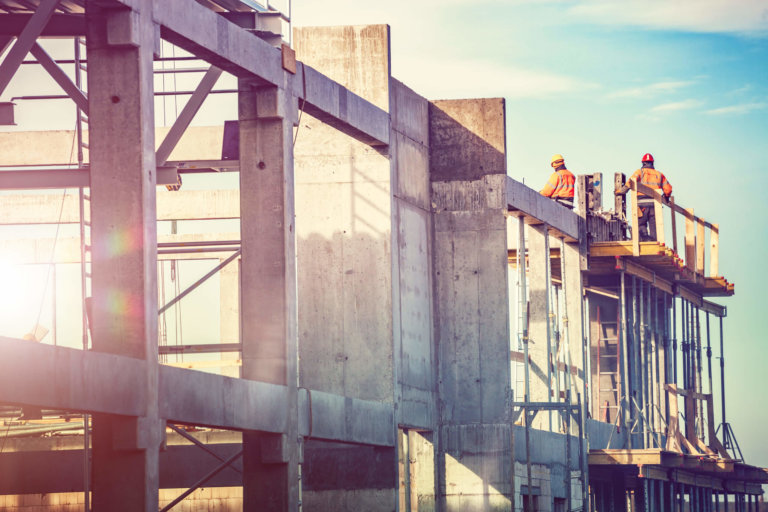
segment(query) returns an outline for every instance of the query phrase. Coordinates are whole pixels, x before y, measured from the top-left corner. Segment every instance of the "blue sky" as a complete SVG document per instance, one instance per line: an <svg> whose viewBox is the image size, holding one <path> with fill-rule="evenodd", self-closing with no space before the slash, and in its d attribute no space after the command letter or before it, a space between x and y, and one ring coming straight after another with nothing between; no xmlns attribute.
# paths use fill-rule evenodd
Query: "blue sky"
<svg viewBox="0 0 768 512"><path fill-rule="evenodd" d="M763 440L768 417L768 337L763 326L768 250L768 210L766 196L768 137L768 4L763 0L702 0L698 1L630 0L619 2L604 0L433 0L362 3L351 0L293 0L293 19L296 26L390 23L393 75L430 99L482 97L506 97L508 169L509 175L540 189L548 175L550 154L562 152L574 173L601 172L610 180L615 171L633 172L644 153L651 152L673 186L678 203L694 208L698 216L720 224L720 272L737 285L735 297L715 300L730 309L725 323L727 412L748 463L768 467L768 444ZM713 345L720 343L713 323ZM713 360L714 373L719 374L719 360ZM719 379L716 375L715 386L719 397Z"/></svg>

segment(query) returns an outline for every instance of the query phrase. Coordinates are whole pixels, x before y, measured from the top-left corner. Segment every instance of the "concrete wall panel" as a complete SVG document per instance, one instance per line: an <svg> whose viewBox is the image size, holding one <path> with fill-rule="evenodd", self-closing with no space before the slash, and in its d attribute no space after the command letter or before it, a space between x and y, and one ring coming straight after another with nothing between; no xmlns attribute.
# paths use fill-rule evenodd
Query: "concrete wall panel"
<svg viewBox="0 0 768 512"><path fill-rule="evenodd" d="M317 27L293 28L293 45L297 53L297 58L320 71L324 74L385 111L389 111L389 72L390 68L389 25L371 25L369 26Z"/></svg>
<svg viewBox="0 0 768 512"><path fill-rule="evenodd" d="M506 174L506 164L505 127L504 120L505 112L504 99L491 99L463 100L447 100L430 102L430 133L431 175L433 181L468 180L476 180L487 174Z"/></svg>

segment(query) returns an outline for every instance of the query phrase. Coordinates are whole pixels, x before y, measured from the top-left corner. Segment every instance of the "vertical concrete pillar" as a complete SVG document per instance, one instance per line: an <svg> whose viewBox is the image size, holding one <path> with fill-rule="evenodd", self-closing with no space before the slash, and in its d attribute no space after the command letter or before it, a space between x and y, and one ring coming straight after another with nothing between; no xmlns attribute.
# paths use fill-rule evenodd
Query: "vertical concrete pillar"
<svg viewBox="0 0 768 512"><path fill-rule="evenodd" d="M501 99L476 100L435 101L430 104L430 167L435 225L434 242L434 275L437 310L437 339L440 383L441 423L438 453L438 482L442 507L448 510L510 510L512 502L512 428L505 422L507 401L511 399L509 343L507 231L506 226L504 103Z"/></svg>
<svg viewBox="0 0 768 512"><path fill-rule="evenodd" d="M298 359L294 209L294 185L292 137L297 114L297 101L282 90L272 86L260 87L242 78L239 83L241 244L242 250L241 276L243 361L242 377L287 386L287 417L283 434L244 432L243 510L285 511L298 509L299 493L298 466L299 462L297 368Z"/></svg>
<svg viewBox="0 0 768 512"><path fill-rule="evenodd" d="M581 319L582 315L582 275L580 267L581 258L578 243L564 243L563 263L565 267L565 280L563 284L567 292L567 301L565 305L565 310L568 321L568 338L571 366L575 371L571 378L571 403L576 403L579 396L582 402L587 402L590 398L583 396L585 373L587 369L587 362L583 360L584 356L583 346L584 338Z"/></svg>
<svg viewBox="0 0 768 512"><path fill-rule="evenodd" d="M402 97L403 118L413 123L408 134L413 141L395 141L397 134L391 134L390 148L374 148L303 112L296 144L296 175L300 358L311 363L301 365L300 386L355 398L398 404L391 430L396 431L397 423L427 429L436 409L430 392L435 380L429 361L432 349L428 265L428 203L427 152L424 142L426 107L409 97ZM302 467L304 507L313 510L344 511L349 510L390 511L397 507L397 448L377 448L309 439L306 444L307 464ZM299 59L383 110L389 111L393 102L390 81L390 33L387 25L344 27L311 27L294 29L294 45ZM427 199L404 215L394 212L414 194ZM399 172L414 180L395 190L393 174ZM392 111L392 129L401 125Z"/></svg>
<svg viewBox="0 0 768 512"><path fill-rule="evenodd" d="M547 282L550 248L550 240L547 228L544 224L539 226L529 226L528 232L529 276L529 335L530 383L530 402L544 402L556 400L551 396L548 381L548 377L550 369L549 346L551 342L550 321L550 291ZM533 424L535 428L550 429L549 413L541 412L535 418Z"/></svg>
<svg viewBox="0 0 768 512"><path fill-rule="evenodd" d="M93 509L98 510L125 511L156 511L158 507L158 452L165 426L158 417L157 284L155 173L152 54L154 39L151 0L137 2L137 10L106 10L89 1L87 8L88 80L91 135L90 139L92 246L92 279L93 301L91 322L94 350L145 360L146 373L141 381L134 383L146 392L146 410L142 418L96 414L93 419Z"/></svg>

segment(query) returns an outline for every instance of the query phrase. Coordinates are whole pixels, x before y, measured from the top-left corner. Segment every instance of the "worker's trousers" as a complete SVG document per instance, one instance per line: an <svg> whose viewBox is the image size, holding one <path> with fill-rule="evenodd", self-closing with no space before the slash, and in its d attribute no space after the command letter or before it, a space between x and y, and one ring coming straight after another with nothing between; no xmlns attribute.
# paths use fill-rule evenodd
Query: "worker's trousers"
<svg viewBox="0 0 768 512"><path fill-rule="evenodd" d="M640 241L656 241L657 239L655 213L655 208L653 203L645 205L641 203L639 207L638 231L640 236Z"/></svg>

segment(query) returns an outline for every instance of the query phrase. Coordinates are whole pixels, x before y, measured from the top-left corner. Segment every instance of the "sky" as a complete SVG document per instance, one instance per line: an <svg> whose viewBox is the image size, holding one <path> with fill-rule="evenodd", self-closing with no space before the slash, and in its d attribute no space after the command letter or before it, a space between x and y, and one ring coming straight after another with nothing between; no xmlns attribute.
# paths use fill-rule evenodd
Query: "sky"
<svg viewBox="0 0 768 512"><path fill-rule="evenodd" d="M768 340L761 322L766 298L768 246L765 154L768 150L768 1L754 0L444 0L365 2L358 0L292 0L292 19L295 26L385 24L390 26L392 75L428 99L503 97L506 101L508 175L537 189L548 179L550 155L561 152L574 174L601 172L608 181L617 170L629 174L639 166L643 153L650 152L673 186L676 203L694 208L697 215L720 225L720 273L737 285L735 297L712 300L729 307L725 325L727 414L748 463L768 468L768 445L763 438L768 419ZM44 113L21 100L17 109L18 127L5 129L73 128L71 102L47 102ZM17 94L47 94L58 92L41 70L24 69L4 93L3 101ZM218 97L207 101L197 119L236 118L234 102ZM155 102L159 124L170 124L181 105L168 98ZM41 289L50 279L44 268L19 286ZM208 269L188 265L178 271L186 285ZM50 323L47 311L34 296L24 309ZM0 304L0 323L8 325L11 307L20 303L18 296ZM70 58L71 49L46 41L44 45L54 57ZM57 279L76 287L75 269L62 269ZM216 336L216 324L189 329L187 333ZM46 233L29 228L23 236L55 236L51 227ZM0 269L0 281L11 283L19 278ZM713 322L714 355L719 356L719 342ZM217 87L233 87L233 81L224 76ZM77 326L79 314L61 320ZM172 88L168 77L155 88ZM194 87L193 82L175 84L180 89ZM215 277L208 294L216 295ZM718 375L719 359L712 362ZM715 400L718 422L721 409Z"/></svg>
<svg viewBox="0 0 768 512"><path fill-rule="evenodd" d="M650 152L673 186L677 203L694 209L696 214L720 226L720 273L736 285L735 297L711 299L728 307L728 316L724 322L727 416L748 463L768 468L768 444L764 439L768 416L768 337L762 322L768 284L768 204L764 187L768 146L768 3L764 0L521 0L436 0L369 2L354 0L293 0L292 17L295 26L389 24L391 28L391 64L393 76L429 99L502 97L506 99L508 175L537 189L542 187L550 172L549 161L552 153L562 153L569 168L576 174L602 172L607 181L618 171L630 173L639 167L642 154ZM720 354L715 318L711 319L714 358ZM719 360L714 359L716 397L720 397ZM716 418L720 422L720 406L716 399Z"/></svg>

